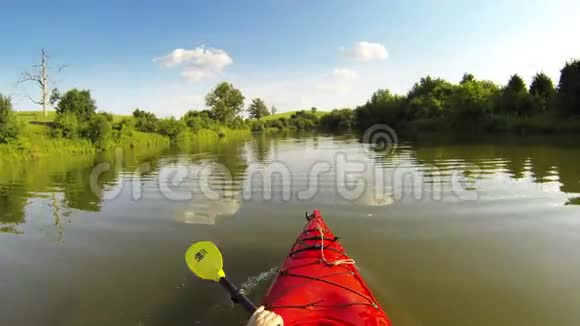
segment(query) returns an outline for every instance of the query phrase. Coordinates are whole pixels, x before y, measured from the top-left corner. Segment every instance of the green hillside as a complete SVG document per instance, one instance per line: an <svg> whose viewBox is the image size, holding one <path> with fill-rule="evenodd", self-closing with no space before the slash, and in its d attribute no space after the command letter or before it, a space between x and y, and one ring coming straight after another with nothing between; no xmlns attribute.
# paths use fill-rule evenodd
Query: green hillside
<svg viewBox="0 0 580 326"><path fill-rule="evenodd" d="M260 120L264 121L275 120L281 118L285 118L289 119L290 118L292 114L293 114L299 111L287 111L289 112L284 112L278 113L264 117ZM320 118L325 115L329 113L325 111L317 111L315 114Z"/></svg>

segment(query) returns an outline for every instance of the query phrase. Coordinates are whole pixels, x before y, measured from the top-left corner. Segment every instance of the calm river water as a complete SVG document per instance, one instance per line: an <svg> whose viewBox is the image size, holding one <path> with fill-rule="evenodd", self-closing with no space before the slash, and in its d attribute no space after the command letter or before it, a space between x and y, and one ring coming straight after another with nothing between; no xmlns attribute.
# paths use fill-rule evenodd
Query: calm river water
<svg viewBox="0 0 580 326"><path fill-rule="evenodd" d="M398 146L386 149L361 143L356 137L312 135L277 137L260 135L245 139L202 142L181 149L141 151L129 150L113 152L94 157L44 159L24 164L1 165L0 184L0 325L242 325L248 316L238 307L234 307L218 286L195 279L184 263L184 250L196 240L213 240L223 251L227 274L258 302L305 221L304 212L318 207L343 243L396 326L580 325L580 145L566 137L503 137L468 139L461 137L425 137L417 139L399 139Z"/></svg>

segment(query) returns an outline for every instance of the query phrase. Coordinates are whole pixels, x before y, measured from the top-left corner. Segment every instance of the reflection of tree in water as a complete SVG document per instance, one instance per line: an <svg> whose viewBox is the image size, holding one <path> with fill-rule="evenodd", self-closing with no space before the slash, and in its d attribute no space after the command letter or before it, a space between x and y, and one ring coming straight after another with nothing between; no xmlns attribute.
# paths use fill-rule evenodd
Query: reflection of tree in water
<svg viewBox="0 0 580 326"><path fill-rule="evenodd" d="M559 176L559 180L562 184L560 191L567 193L573 193L580 194L580 156L578 152L574 153L571 153L565 158L555 164Z"/></svg>
<svg viewBox="0 0 580 326"><path fill-rule="evenodd" d="M121 171L126 170L139 170L140 176L145 176L156 171L159 165L160 151L152 153L143 153L132 150L125 150L102 153L96 156L91 163L65 172L62 182L62 186L65 199L65 203L66 207L87 211L99 211L102 204L102 198L107 187L114 185L119 182L118 178ZM95 174L96 177L91 185L91 175L102 165L102 170Z"/></svg>
<svg viewBox="0 0 580 326"><path fill-rule="evenodd" d="M580 197L576 197L572 198L568 199L568 201L564 204L567 205L580 205Z"/></svg>
<svg viewBox="0 0 580 326"><path fill-rule="evenodd" d="M557 181L561 183L560 192L580 194L580 170L577 165L580 160L580 152L577 147L558 146L558 144L540 139L534 139L534 144L510 142L504 145L475 144L457 145L448 146L435 143L428 146L421 144L415 144L414 151L418 164L428 164L436 166L443 170L457 168L463 164L473 164L479 167L484 173L492 174L505 169L513 179L520 179L526 176L529 171L535 183L543 183ZM377 154L375 158L385 161L392 160L395 155L381 157ZM566 203L570 205L578 204L579 200L573 198Z"/></svg>
<svg viewBox="0 0 580 326"><path fill-rule="evenodd" d="M514 148L511 150L506 152L502 157L506 157L507 161L506 167L510 173L512 178L516 179L520 179L524 177L524 172L526 172L526 162L528 161L529 155L528 151L525 150L525 148Z"/></svg>
<svg viewBox="0 0 580 326"><path fill-rule="evenodd" d="M530 170L535 182L539 183L550 182L549 177L554 174L554 167L555 161L549 149L541 148L537 150L530 151L530 155L531 165Z"/></svg>
<svg viewBox="0 0 580 326"><path fill-rule="evenodd" d="M99 211L100 209L102 190L100 177L98 183L98 187L95 187L95 192L91 187L90 179L91 173L90 167L85 169L76 169L66 172L62 181L63 192L66 206L72 208L87 211Z"/></svg>
<svg viewBox="0 0 580 326"><path fill-rule="evenodd" d="M218 142L216 147L212 154L214 154L216 163L223 165L231 174L233 180L240 180L247 168L247 163L244 150L244 141L222 141Z"/></svg>
<svg viewBox="0 0 580 326"><path fill-rule="evenodd" d="M542 147L531 152L531 168L536 182L548 182L553 181L547 178L557 174L558 180L561 184L560 189L561 192L573 194L580 194L580 170L579 166L580 158L580 151L576 148L552 148ZM568 200L567 205L576 205L580 204L579 197Z"/></svg>
<svg viewBox="0 0 580 326"><path fill-rule="evenodd" d="M141 169L142 174L154 172L159 164L159 157L164 153L163 149L154 149L146 152L142 152L135 150L126 150L121 157L114 152L101 153L93 157L83 156L71 158L65 157L48 158L35 161L15 163L8 162L10 169L0 169L0 232L20 233L17 226L26 222L25 207L29 198L48 198L47 214L52 213L52 218L55 229L57 241L63 241L64 223L68 222L66 218L71 213L70 209L77 209L87 211L99 211L102 204L102 196L107 187L116 183L121 170ZM91 174L94 168L102 163L109 163L109 168L102 171L96 180L94 187L91 187ZM143 161L150 162L148 169L142 170Z"/></svg>
<svg viewBox="0 0 580 326"><path fill-rule="evenodd" d="M244 148L247 138L245 137L228 136L226 139L219 139L211 137L196 139L189 148L182 148L182 153L192 154L189 160L194 163L203 159L211 159L217 163L221 164L228 169L234 178L240 178L246 170L247 166L246 154Z"/></svg>
<svg viewBox="0 0 580 326"><path fill-rule="evenodd" d="M62 202L63 202L55 191L50 196L50 204L52 211L54 231L55 231L56 242L60 243L64 242L64 223L70 223L70 220L66 218L68 218L72 212L63 207Z"/></svg>
<svg viewBox="0 0 580 326"><path fill-rule="evenodd" d="M268 162L269 157L271 149L271 142L272 142L271 138L266 136L266 135L262 133L255 136L251 144L252 144L253 151L255 158L255 160L261 163L265 163Z"/></svg>
<svg viewBox="0 0 580 326"><path fill-rule="evenodd" d="M13 233L17 234L21 232L17 230L17 225L21 224L25 222L25 207L28 200L25 188L20 185L11 184L9 185L0 185L0 232Z"/></svg>

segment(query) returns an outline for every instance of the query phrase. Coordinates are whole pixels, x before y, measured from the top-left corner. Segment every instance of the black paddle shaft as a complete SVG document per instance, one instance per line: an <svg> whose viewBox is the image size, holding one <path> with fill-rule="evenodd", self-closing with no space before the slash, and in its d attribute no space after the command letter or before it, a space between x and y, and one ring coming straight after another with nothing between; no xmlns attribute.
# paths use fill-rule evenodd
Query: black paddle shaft
<svg viewBox="0 0 580 326"><path fill-rule="evenodd" d="M251 314L255 312L257 308L239 289L223 276L219 281L220 285L230 293L232 301L241 305Z"/></svg>

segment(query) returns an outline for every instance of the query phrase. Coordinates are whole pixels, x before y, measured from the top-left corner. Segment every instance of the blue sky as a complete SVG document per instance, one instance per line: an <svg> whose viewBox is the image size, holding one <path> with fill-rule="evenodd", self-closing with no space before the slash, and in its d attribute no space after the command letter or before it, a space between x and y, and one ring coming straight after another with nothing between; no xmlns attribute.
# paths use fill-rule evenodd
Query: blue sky
<svg viewBox="0 0 580 326"><path fill-rule="evenodd" d="M488 79L504 84L511 74L518 73L529 81L537 71L544 71L557 82L559 70L567 59L580 58L580 21L576 17L580 9L579 1L355 1L351 0L183 1L104 0L98 1L59 1L3 0L1 5L0 92L11 95L17 110L37 109L24 94L36 95L34 88L17 84L20 74L38 62L40 48L46 48L54 65L68 65L63 72L53 75L54 84L63 90L74 87L90 89L101 110L125 114L138 107L163 115L180 115L192 108L203 109L204 95L221 80L230 81L240 88L247 98L260 97L283 111L315 106L324 109L354 106L363 103L378 87L404 94L420 77L429 74L458 82L464 72L474 73L478 79Z"/></svg>

